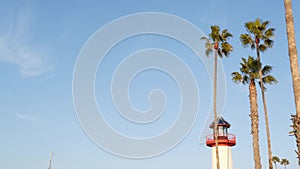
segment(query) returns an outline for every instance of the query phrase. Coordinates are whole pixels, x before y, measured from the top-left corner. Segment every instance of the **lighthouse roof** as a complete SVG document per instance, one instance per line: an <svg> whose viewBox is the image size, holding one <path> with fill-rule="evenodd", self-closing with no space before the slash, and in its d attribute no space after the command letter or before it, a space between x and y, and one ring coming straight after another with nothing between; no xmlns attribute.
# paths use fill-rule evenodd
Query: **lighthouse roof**
<svg viewBox="0 0 300 169"><path fill-rule="evenodd" d="M232 125L231 124L225 120L222 116L218 116L217 119L217 126L224 126L228 128ZM215 124L214 125L214 121L210 124L210 128L213 128Z"/></svg>

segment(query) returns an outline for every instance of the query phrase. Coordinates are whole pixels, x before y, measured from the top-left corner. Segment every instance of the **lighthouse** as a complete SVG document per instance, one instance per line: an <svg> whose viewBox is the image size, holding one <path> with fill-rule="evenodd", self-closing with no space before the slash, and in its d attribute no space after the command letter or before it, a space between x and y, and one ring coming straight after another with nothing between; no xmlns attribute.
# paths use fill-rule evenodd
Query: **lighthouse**
<svg viewBox="0 0 300 169"><path fill-rule="evenodd" d="M220 169L233 169L232 158L231 151L231 147L235 146L236 144L236 136L233 134L228 133L228 128L230 128L231 124L226 121L223 117L219 116L217 118L217 128L218 134L217 132L218 140L218 145L219 159ZM207 135L206 138L206 144L208 147L212 147L212 169L217 169L216 156L216 141L214 137L214 131L213 134ZM213 130L215 125L213 121L213 123L211 123L209 127Z"/></svg>

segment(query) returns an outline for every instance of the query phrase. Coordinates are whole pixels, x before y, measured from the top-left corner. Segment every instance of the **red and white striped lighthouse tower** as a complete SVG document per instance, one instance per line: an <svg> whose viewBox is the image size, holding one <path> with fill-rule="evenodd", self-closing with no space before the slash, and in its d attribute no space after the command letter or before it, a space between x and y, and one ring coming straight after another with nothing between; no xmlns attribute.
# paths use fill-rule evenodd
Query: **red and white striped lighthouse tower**
<svg viewBox="0 0 300 169"><path fill-rule="evenodd" d="M220 116L217 119L217 128L218 134L217 132L218 138L218 145L219 159L220 169L233 169L232 158L231 151L231 147L236 145L236 136L233 134L228 133L228 128L230 128L231 124L229 123ZM212 147L212 169L217 169L216 158L216 141L214 137L214 132L213 134L207 135L206 138L206 144L208 147ZM214 121L210 126L211 129L214 129Z"/></svg>

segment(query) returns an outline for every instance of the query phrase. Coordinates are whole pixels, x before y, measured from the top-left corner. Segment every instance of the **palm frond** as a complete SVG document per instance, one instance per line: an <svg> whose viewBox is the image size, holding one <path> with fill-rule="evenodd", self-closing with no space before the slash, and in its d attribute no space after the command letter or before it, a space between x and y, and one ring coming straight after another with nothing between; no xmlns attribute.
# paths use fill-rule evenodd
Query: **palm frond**
<svg viewBox="0 0 300 169"><path fill-rule="evenodd" d="M213 51L213 49L211 48L206 48L205 53L205 54L208 58Z"/></svg>
<svg viewBox="0 0 300 169"><path fill-rule="evenodd" d="M255 38L261 39L263 36L262 32L264 28L261 23L262 22L261 19L257 18L256 20L252 22L253 26L252 27L252 33L257 37Z"/></svg>
<svg viewBox="0 0 300 169"><path fill-rule="evenodd" d="M254 33L252 31L253 23L251 22L246 22L245 25L244 25L247 31L247 32L252 33Z"/></svg>
<svg viewBox="0 0 300 169"><path fill-rule="evenodd" d="M242 63L240 63L241 67L240 70L242 74L249 74L249 71L248 60L244 58L242 58Z"/></svg>
<svg viewBox="0 0 300 169"><path fill-rule="evenodd" d="M262 22L260 18L256 18L258 19L254 19L256 20L252 22L255 28L256 27L257 28L261 26L262 25L261 22Z"/></svg>
<svg viewBox="0 0 300 169"><path fill-rule="evenodd" d="M221 58L223 57L223 54L221 49L219 48L217 51L218 56Z"/></svg>
<svg viewBox="0 0 300 169"><path fill-rule="evenodd" d="M229 54L233 51L233 49L232 45L227 42L222 42L224 43L221 43L222 52L226 57L230 55Z"/></svg>
<svg viewBox="0 0 300 169"><path fill-rule="evenodd" d="M240 83L244 80L243 79L242 75L238 72L234 72L230 75L232 75L232 81L234 81L236 83Z"/></svg>
<svg viewBox="0 0 300 169"><path fill-rule="evenodd" d="M272 48L274 44L274 41L270 39L266 39L265 38L264 43L268 48Z"/></svg>
<svg viewBox="0 0 300 169"><path fill-rule="evenodd" d="M206 41L205 42L205 46L206 50L205 51L205 55L208 56L213 52L213 45L210 40L210 39L204 36L199 39Z"/></svg>
<svg viewBox="0 0 300 169"><path fill-rule="evenodd" d="M261 28L262 26L263 30L266 30L266 28L269 24L271 22L267 21L264 21L261 25Z"/></svg>
<svg viewBox="0 0 300 169"><path fill-rule="evenodd" d="M255 44L253 39L252 38L249 34L241 34L240 36L240 40L244 48L245 47L251 46L251 49L253 45L254 47L254 43Z"/></svg>
<svg viewBox="0 0 300 169"><path fill-rule="evenodd" d="M254 73L258 73L259 72L261 68L261 64L258 60L253 58L252 56L248 56L248 61L247 63L250 70L250 72Z"/></svg>
<svg viewBox="0 0 300 169"><path fill-rule="evenodd" d="M248 84L250 83L250 79L249 76L245 75L243 77L242 84L245 84L243 85Z"/></svg>
<svg viewBox="0 0 300 169"><path fill-rule="evenodd" d="M209 41L209 38L205 36L203 36L199 39Z"/></svg>
<svg viewBox="0 0 300 169"><path fill-rule="evenodd" d="M227 40L229 37L233 37L234 36L230 33L229 33L227 29L224 29L221 34L221 40L222 42L227 41Z"/></svg>
<svg viewBox="0 0 300 169"><path fill-rule="evenodd" d="M273 156L272 161L275 162L280 162L280 161L279 157L275 156Z"/></svg>
<svg viewBox="0 0 300 169"><path fill-rule="evenodd" d="M277 84L278 82L276 78L270 75L268 75L264 77L263 78L262 80L264 84Z"/></svg>
<svg viewBox="0 0 300 169"><path fill-rule="evenodd" d="M220 27L216 25L212 26L211 27L211 34L210 32L209 37L214 41L212 42L216 42L220 41Z"/></svg>
<svg viewBox="0 0 300 169"><path fill-rule="evenodd" d="M206 42L205 45L206 48L210 48L213 49L214 45L212 43L208 42Z"/></svg>
<svg viewBox="0 0 300 169"><path fill-rule="evenodd" d="M240 64L247 64L247 59L243 57L242 58L243 63Z"/></svg>
<svg viewBox="0 0 300 169"><path fill-rule="evenodd" d="M273 28L269 28L269 29L265 31L265 36L266 38L270 38L274 36L275 29Z"/></svg>
<svg viewBox="0 0 300 169"><path fill-rule="evenodd" d="M268 65L265 65L262 69L262 75L264 76L270 73L271 72L273 67Z"/></svg>
<svg viewBox="0 0 300 169"><path fill-rule="evenodd" d="M262 52L266 51L267 47L265 44L260 44L258 48L259 51Z"/></svg>

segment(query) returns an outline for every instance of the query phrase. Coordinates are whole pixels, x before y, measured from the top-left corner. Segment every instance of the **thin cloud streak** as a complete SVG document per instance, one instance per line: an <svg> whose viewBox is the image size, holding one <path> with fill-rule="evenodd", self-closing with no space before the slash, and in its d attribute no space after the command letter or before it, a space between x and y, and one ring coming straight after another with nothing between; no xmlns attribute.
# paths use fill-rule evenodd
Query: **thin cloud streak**
<svg viewBox="0 0 300 169"><path fill-rule="evenodd" d="M35 124L40 122L40 120L36 117L30 115L22 114L16 114L16 117L19 119L26 121L28 121Z"/></svg>
<svg viewBox="0 0 300 169"><path fill-rule="evenodd" d="M22 76L28 77L37 76L48 72L51 68L48 63L44 52L43 52L34 44L29 42L29 32L32 21L32 16L30 10L22 10L14 17L10 16L6 21L0 20L0 26L5 29L0 33L0 62L8 63L13 64L17 66Z"/></svg>

